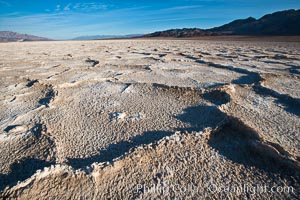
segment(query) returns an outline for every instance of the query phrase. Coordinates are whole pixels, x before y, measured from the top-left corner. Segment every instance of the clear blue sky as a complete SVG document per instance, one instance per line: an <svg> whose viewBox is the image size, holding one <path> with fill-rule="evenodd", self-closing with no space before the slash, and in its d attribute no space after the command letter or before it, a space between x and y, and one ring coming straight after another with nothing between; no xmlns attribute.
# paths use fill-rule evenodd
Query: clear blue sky
<svg viewBox="0 0 300 200"><path fill-rule="evenodd" d="M84 35L119 35L139 33L146 33L173 28L191 27L208 28L218 26L239 18L245 18L251 16L258 18L265 14L280 10L300 8L300 0L141 0L137 1L129 0L118 1L114 0L92 1L76 0L72 1L64 0L0 0L0 30L7 30L36 35L57 39L68 39Z"/></svg>

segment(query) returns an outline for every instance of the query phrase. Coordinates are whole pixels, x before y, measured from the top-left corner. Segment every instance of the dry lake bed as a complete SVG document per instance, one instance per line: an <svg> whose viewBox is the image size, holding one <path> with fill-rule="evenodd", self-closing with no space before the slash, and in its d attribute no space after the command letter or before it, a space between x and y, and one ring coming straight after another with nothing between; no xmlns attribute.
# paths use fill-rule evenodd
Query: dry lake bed
<svg viewBox="0 0 300 200"><path fill-rule="evenodd" d="M167 40L105 40L101 41L75 41L8 43L0 43L0 198L37 199L157 199L171 198L184 199L225 198L278 199L299 197L300 187L300 43L294 42Z"/></svg>

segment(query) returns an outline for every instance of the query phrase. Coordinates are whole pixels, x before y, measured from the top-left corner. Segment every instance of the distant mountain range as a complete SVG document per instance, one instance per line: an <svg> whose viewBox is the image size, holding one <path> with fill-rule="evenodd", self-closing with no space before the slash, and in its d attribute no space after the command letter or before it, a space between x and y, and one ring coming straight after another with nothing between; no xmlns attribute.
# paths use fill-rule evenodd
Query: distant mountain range
<svg viewBox="0 0 300 200"><path fill-rule="evenodd" d="M120 38L131 38L143 36L143 34L132 34L128 35L103 35L87 36L82 36L71 39L73 40L90 40L105 39Z"/></svg>
<svg viewBox="0 0 300 200"><path fill-rule="evenodd" d="M50 41L52 40L47 38L35 36L34 35L22 34L16 32L8 31L0 31L0 42L8 42L25 41Z"/></svg>
<svg viewBox="0 0 300 200"><path fill-rule="evenodd" d="M209 29L192 28L174 29L167 30L163 31L159 31L152 33L144 35L140 34L122 35L106 35L84 36L77 37L71 40L86 40L109 39L118 38L157 37L174 37L178 38L185 37L213 36L234 35L264 36L289 36L296 35L300 36L300 9L296 10L292 9L290 10L281 11L266 15L258 19L251 17L246 19L242 19L236 20L224 25L217 27ZM22 34L14 32L8 31L0 31L0 42L28 41L50 41L51 39L26 34Z"/></svg>
<svg viewBox="0 0 300 200"><path fill-rule="evenodd" d="M296 10L289 10L277 12L270 14L266 15L259 19L257 19L250 17L246 19L242 19L236 20L222 26L209 29L190 28L178 29L172 29L164 31L160 31L149 34L144 35L143 37L188 37L207 36L230 35L241 35L264 36L273 36L277 35L284 36L296 35L300 35L300 9Z"/></svg>

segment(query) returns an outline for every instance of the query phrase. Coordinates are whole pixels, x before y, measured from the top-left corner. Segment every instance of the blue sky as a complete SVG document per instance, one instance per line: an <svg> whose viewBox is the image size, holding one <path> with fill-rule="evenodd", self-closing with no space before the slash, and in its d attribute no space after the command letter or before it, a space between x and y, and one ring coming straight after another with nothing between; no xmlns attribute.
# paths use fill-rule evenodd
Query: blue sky
<svg viewBox="0 0 300 200"><path fill-rule="evenodd" d="M258 18L265 14L280 10L300 8L300 0L196 0L143 0L135 1L131 0L115 1L117 0L89 1L77 0L73 1L63 0L0 0L0 30L7 30L36 35L57 39L68 39L84 35L119 35L141 33L146 33L173 28L193 27L206 28L215 27L239 18L245 18L251 16Z"/></svg>

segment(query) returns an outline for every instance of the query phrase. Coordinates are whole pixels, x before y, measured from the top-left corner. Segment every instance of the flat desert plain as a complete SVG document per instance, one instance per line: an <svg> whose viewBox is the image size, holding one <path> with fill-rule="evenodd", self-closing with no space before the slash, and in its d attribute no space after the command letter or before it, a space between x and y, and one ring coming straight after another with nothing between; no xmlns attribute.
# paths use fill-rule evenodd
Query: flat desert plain
<svg viewBox="0 0 300 200"><path fill-rule="evenodd" d="M300 42L168 40L148 40L59 41L55 42L0 43L0 198L35 199L198 199L245 198L256 199L283 198L297 199L300 193Z"/></svg>

